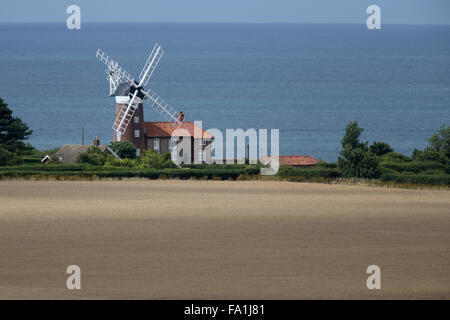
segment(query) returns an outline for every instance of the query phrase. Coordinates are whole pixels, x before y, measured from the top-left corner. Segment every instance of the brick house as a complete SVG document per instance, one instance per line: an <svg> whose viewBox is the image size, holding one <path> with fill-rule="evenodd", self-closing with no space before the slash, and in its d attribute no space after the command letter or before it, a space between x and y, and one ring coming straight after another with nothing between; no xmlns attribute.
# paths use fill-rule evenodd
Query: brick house
<svg viewBox="0 0 450 320"><path fill-rule="evenodd" d="M145 150L153 150L159 153L171 152L172 156L172 159L178 159L185 163L194 163L195 158L203 162L211 160L211 150L210 146L213 138L207 131L200 128L193 123L185 121L179 129L174 128L169 122L144 122L145 140ZM190 159L187 158L187 153L183 154L183 149L176 155L173 147L176 142L172 141L172 137L176 137L181 143L183 139L190 139L191 152ZM195 146L197 146L197 155L195 155Z"/></svg>
<svg viewBox="0 0 450 320"><path fill-rule="evenodd" d="M191 122L185 121L179 129L174 128L170 122L144 122L144 116L142 98L138 96L137 99L138 106L124 133L120 137L120 141L128 141L136 146L138 157L142 150L153 150L159 153L172 152L172 159L180 160L185 163L194 163L194 159L198 158L201 162L211 159L211 150L210 146L212 142L213 136L206 131L196 126ZM116 119L123 105L129 102L130 84L124 83L118 86L114 94L116 101ZM180 142L184 139L191 139L191 156L188 160L188 152L175 154L173 147L175 143L171 137L177 138ZM181 110L178 114L179 119L184 121L184 116ZM113 140L118 141L117 133L114 132ZM194 149L198 150L195 155Z"/></svg>

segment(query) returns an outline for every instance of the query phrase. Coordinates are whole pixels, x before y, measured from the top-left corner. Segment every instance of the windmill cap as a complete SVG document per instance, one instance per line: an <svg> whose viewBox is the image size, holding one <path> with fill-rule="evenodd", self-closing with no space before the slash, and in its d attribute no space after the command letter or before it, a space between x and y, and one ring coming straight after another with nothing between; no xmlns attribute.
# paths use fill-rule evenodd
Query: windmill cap
<svg viewBox="0 0 450 320"><path fill-rule="evenodd" d="M122 83L117 87L112 96L127 96L131 93L133 94L135 90L135 87L132 87L130 84L126 83ZM139 91L137 95L138 97L142 99L144 98L144 93L143 95L142 91Z"/></svg>
<svg viewBox="0 0 450 320"><path fill-rule="evenodd" d="M113 94L113 96L128 96L130 92L131 85L130 85L127 83L121 83L116 89Z"/></svg>

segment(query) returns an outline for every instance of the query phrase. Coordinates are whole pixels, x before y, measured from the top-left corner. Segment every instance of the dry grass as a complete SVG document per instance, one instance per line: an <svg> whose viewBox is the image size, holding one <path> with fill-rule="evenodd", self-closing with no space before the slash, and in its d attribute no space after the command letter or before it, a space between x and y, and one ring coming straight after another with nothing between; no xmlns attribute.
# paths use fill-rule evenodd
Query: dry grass
<svg viewBox="0 0 450 320"><path fill-rule="evenodd" d="M129 181L0 181L0 298L219 298L240 299L363 298L450 298L450 199L448 190L414 190L377 188L360 185L296 183L273 181L216 181L139 180ZM80 265L82 272L82 290L77 292L65 289L66 276L65 269L70 264ZM365 286L367 265L378 264L382 271L382 290L370 292Z"/></svg>

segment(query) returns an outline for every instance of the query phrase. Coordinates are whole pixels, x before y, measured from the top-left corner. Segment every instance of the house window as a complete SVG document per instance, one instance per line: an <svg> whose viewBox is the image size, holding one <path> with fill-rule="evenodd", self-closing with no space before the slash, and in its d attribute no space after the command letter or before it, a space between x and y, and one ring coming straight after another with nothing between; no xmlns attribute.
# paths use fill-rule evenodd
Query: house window
<svg viewBox="0 0 450 320"><path fill-rule="evenodd" d="M136 149L136 155L139 157L141 154L141 150L140 149Z"/></svg>
<svg viewBox="0 0 450 320"><path fill-rule="evenodd" d="M154 150L159 153L160 151L160 138L154 138Z"/></svg>
<svg viewBox="0 0 450 320"><path fill-rule="evenodd" d="M134 119L134 123L137 124L139 123L139 116L135 116Z"/></svg>
<svg viewBox="0 0 450 320"><path fill-rule="evenodd" d="M207 142L207 140L202 139L201 138L200 143L202 146L206 146Z"/></svg>
<svg viewBox="0 0 450 320"><path fill-rule="evenodd" d="M134 130L134 136L135 138L139 138L140 136L140 130Z"/></svg>

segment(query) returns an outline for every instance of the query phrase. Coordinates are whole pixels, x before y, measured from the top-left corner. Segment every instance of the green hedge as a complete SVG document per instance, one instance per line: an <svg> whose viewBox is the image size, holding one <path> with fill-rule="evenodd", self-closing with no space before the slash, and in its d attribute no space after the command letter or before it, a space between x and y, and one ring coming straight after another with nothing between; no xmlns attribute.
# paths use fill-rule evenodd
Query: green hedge
<svg viewBox="0 0 450 320"><path fill-rule="evenodd" d="M333 168L323 168L319 167L309 168L304 168L284 167L285 166L279 168L278 176L285 177L293 177L316 178L336 178L344 176L341 171L337 169Z"/></svg>
<svg viewBox="0 0 450 320"><path fill-rule="evenodd" d="M217 169L234 169L251 168L255 168L259 169L263 166L259 164L183 164L181 165L183 168L198 169L212 169L210 170Z"/></svg>
<svg viewBox="0 0 450 320"><path fill-rule="evenodd" d="M153 179L157 179L161 177L172 178L187 179L191 178L206 179L236 180L240 174L245 174L243 169L216 170L198 169L168 169L156 170L152 169L148 170L138 170L132 169L128 170L119 170L83 171L38 171L26 170L18 171L0 171L0 179L8 178L38 176L47 177L69 176L90 177L96 176L101 177L120 178L137 177Z"/></svg>
<svg viewBox="0 0 450 320"><path fill-rule="evenodd" d="M381 161L390 162L409 162L413 161L408 157L402 154L394 152L390 152L380 156Z"/></svg>
<svg viewBox="0 0 450 320"><path fill-rule="evenodd" d="M204 164L185 164L187 165L182 165L183 168L192 169L203 170L203 172L206 170L210 171L225 170L225 171L230 170L240 170L241 174L250 175L255 175L260 173L260 170L262 166L258 164L249 165L241 164L210 164L212 165Z"/></svg>
<svg viewBox="0 0 450 320"><path fill-rule="evenodd" d="M381 181L391 181L397 183L425 184L426 185L450 185L450 175L446 174L439 174L435 175L423 174L403 173L401 174L387 173L383 173L381 177Z"/></svg>
<svg viewBox="0 0 450 320"><path fill-rule="evenodd" d="M95 173L100 177L140 177L145 178L156 179L160 177L173 178L185 179L196 178L203 178L208 179L219 178L223 180L233 179L234 181L239 175L243 174L243 170L222 170L192 169L187 170L183 169L163 169L159 170L132 170L110 171L103 171Z"/></svg>
<svg viewBox="0 0 450 320"><path fill-rule="evenodd" d="M95 166L80 164L63 165L59 164L38 164L18 166L0 167L0 179L17 178L38 178L73 179L118 178L127 178L132 177L153 179L166 178L191 179L189 178L202 179L235 180L242 175L248 176L259 175L260 171L260 165L214 165L210 166L204 165L189 165L196 167L192 168L187 167L179 169L140 169L121 167ZM404 183L434 185L450 185L450 175L443 172L443 164L430 162L412 162L408 163L383 163L381 181L391 181L397 183ZM279 168L278 176L296 181L323 181L343 177L342 173L339 169L324 167L300 168L283 166Z"/></svg>
<svg viewBox="0 0 450 320"><path fill-rule="evenodd" d="M29 165L14 166L10 166L0 167L0 172L8 171L16 171L14 172L21 171L76 171L80 171L83 169L84 165L78 164L70 164L66 165L58 164L27 164Z"/></svg>
<svg viewBox="0 0 450 320"><path fill-rule="evenodd" d="M337 163L329 163L322 161L320 162L316 165L316 167L331 168L337 168Z"/></svg>
<svg viewBox="0 0 450 320"><path fill-rule="evenodd" d="M0 167L0 172L15 172L30 171L34 172L61 171L100 171L123 170L129 168L119 167L96 166L85 164L27 164L29 165L12 166L8 166Z"/></svg>
<svg viewBox="0 0 450 320"><path fill-rule="evenodd" d="M432 169L433 170L440 170L448 172L448 168L446 168L444 164L437 162L422 162L415 161L411 162L381 162L379 167L383 170L385 168L391 169L400 172L408 171L407 172L419 173L423 171Z"/></svg>
<svg viewBox="0 0 450 320"><path fill-rule="evenodd" d="M27 157L23 157L22 159L24 164L41 164L41 162L42 158L32 157L33 156L29 156Z"/></svg>

